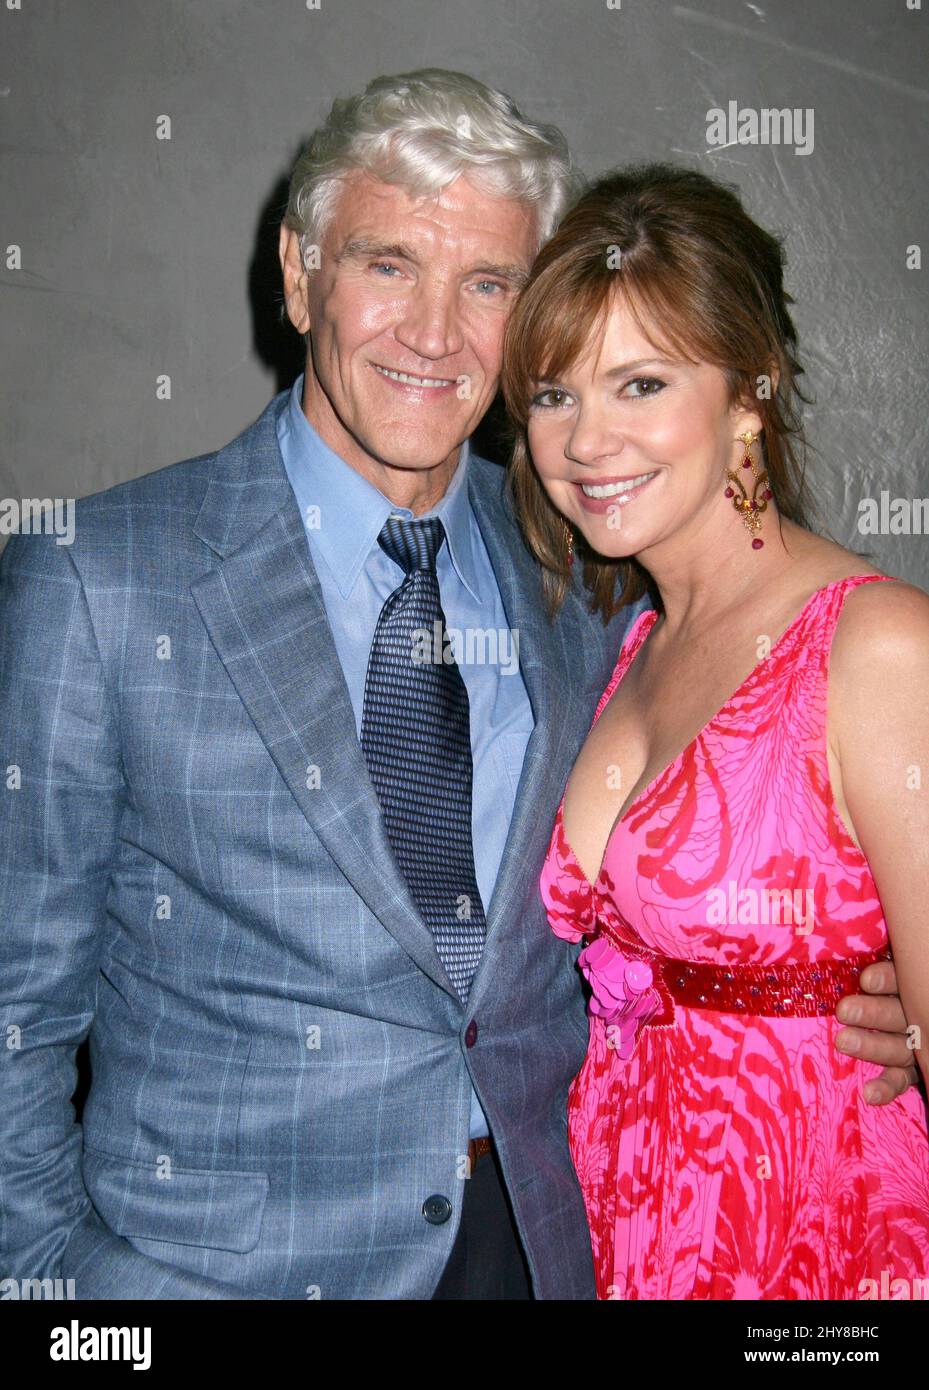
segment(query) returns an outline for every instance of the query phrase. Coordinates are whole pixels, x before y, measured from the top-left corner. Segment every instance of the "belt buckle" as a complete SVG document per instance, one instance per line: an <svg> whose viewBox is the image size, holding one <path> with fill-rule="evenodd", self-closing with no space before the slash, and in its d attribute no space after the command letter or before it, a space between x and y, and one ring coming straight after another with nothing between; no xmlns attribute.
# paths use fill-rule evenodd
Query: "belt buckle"
<svg viewBox="0 0 929 1390"><path fill-rule="evenodd" d="M468 1153L470 1171L473 1171L476 1164L481 1158L490 1153L492 1146L492 1140L487 1136L483 1136L476 1139L469 1140Z"/></svg>

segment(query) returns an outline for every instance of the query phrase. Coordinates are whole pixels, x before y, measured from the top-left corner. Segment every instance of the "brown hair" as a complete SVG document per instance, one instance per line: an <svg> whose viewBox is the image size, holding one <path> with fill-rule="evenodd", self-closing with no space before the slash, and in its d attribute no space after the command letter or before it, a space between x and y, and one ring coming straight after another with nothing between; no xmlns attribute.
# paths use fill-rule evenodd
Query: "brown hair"
<svg viewBox="0 0 929 1390"><path fill-rule="evenodd" d="M506 484L528 546L541 565L544 596L551 618L562 604L568 583L563 517L549 500L528 454L527 423L535 380L554 380L583 354L594 331L603 325L618 290L642 329L646 317L658 328L667 344L688 360L715 364L727 374L731 403L750 401L761 417L763 461L779 515L807 527L806 450L798 404L807 400L796 383L803 370L796 356L796 334L787 306L793 302L783 288L783 242L749 218L736 192L701 173L667 164L648 164L610 172L592 183L539 253L507 325L501 383L513 433ZM576 532L575 549L591 599L590 612L602 612L604 622L650 589L648 574L634 558L608 559L594 552ZM767 395L755 395L761 375L773 382Z"/></svg>

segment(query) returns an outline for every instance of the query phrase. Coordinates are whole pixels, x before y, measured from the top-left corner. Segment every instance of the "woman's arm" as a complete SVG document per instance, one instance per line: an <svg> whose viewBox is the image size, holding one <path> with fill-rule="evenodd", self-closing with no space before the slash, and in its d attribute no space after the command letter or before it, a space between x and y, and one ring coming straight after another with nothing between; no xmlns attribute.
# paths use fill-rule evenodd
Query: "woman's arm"
<svg viewBox="0 0 929 1390"><path fill-rule="evenodd" d="M847 596L833 639L829 680L829 725L852 829L865 855L875 881L889 931L901 1003L909 1025L907 1042L924 1078L929 1082L929 595L906 583L860 585ZM889 1061L888 1051L879 1052L872 1060Z"/></svg>

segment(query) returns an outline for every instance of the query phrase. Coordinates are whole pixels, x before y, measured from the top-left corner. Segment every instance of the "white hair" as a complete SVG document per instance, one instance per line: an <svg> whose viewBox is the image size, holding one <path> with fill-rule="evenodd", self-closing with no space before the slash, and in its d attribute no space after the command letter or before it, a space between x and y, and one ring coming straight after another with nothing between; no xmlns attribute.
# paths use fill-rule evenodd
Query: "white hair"
<svg viewBox="0 0 929 1390"><path fill-rule="evenodd" d="M319 243L332 216L344 177L354 170L362 170L383 181L404 187L413 197L434 196L463 173L481 191L516 200L536 211L537 251L581 192L585 182L573 161L565 137L557 127L527 120L508 96L463 73L429 67L401 75L376 77L361 94L335 100L325 123L312 134L293 167L283 225L300 233L300 247L305 265L308 246Z"/></svg>

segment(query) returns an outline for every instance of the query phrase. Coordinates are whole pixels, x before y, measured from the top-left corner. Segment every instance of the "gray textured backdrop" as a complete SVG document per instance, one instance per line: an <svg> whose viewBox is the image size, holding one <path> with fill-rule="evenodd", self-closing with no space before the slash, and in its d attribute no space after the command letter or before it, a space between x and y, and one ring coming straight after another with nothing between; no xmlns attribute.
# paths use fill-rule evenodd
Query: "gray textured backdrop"
<svg viewBox="0 0 929 1390"><path fill-rule="evenodd" d="M738 183L760 221L787 234L790 282L814 406L807 414L817 493L836 539L873 555L879 567L929 588L929 540L925 534L861 536L856 525L860 498L927 496L927 270L907 267L907 249L926 242L929 0L897 0L695 0L689 7L653 0L489 0L322 0L317 10L300 0L18 0L0 0L0 112L2 119L3 446L0 496L81 496L229 441L297 371L294 336L276 327L275 225L291 160L334 96L355 91L374 75L430 65L463 69L511 94L529 115L561 125L587 172L645 157L675 157ZM814 149L806 156L784 145L707 146L707 112L732 100L740 106L814 109ZM173 382L172 400L157 401L154 381L165 372ZM156 119L171 116L171 141L156 140ZM8 248L19 246L22 268L11 268Z"/></svg>

